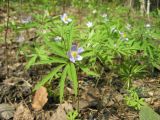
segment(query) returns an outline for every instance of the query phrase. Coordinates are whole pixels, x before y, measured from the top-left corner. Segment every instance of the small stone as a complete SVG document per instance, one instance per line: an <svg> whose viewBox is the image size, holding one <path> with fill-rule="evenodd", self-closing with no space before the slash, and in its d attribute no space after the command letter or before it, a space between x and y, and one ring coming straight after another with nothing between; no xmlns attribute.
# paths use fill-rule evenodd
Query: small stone
<svg viewBox="0 0 160 120"><path fill-rule="evenodd" d="M155 95L153 93L153 92L152 93L151 91L147 93L151 96Z"/></svg>

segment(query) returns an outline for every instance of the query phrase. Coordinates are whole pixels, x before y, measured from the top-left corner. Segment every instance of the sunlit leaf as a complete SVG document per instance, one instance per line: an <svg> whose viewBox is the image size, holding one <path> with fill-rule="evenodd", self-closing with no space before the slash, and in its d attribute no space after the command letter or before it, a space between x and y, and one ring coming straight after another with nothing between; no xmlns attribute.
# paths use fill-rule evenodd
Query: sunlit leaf
<svg viewBox="0 0 160 120"><path fill-rule="evenodd" d="M146 105L142 107L139 114L140 120L160 120L160 115L157 114L153 109Z"/></svg>
<svg viewBox="0 0 160 120"><path fill-rule="evenodd" d="M73 86L75 95L77 95L78 85L77 75L75 65L72 63L70 63L68 73L68 75L70 79L73 83Z"/></svg>
<svg viewBox="0 0 160 120"><path fill-rule="evenodd" d="M29 69L32 65L34 65L38 56L36 55L35 55L31 58L30 59L27 64L26 63L25 69Z"/></svg>
<svg viewBox="0 0 160 120"><path fill-rule="evenodd" d="M44 77L41 81L36 84L33 90L34 91L38 89L51 79L52 79L55 74L65 65L63 64L64 65L60 65L52 70L48 75L44 76Z"/></svg>
<svg viewBox="0 0 160 120"><path fill-rule="evenodd" d="M60 102L62 102L63 101L64 93L65 80L66 78L69 65L66 65L62 73L61 78L59 83L60 91Z"/></svg>
<svg viewBox="0 0 160 120"><path fill-rule="evenodd" d="M87 67L81 67L83 66L79 67L88 75L99 77L99 74L93 71L92 71Z"/></svg>

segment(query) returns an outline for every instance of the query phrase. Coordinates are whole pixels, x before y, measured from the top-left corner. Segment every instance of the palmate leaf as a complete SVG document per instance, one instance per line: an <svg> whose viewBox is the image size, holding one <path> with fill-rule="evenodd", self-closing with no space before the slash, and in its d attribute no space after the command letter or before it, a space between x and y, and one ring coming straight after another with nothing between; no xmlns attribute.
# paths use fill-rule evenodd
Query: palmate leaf
<svg viewBox="0 0 160 120"><path fill-rule="evenodd" d="M90 57L95 55L94 51L92 50L84 52L81 54L84 58L86 57Z"/></svg>
<svg viewBox="0 0 160 120"><path fill-rule="evenodd" d="M52 53L62 57L67 58L67 55L64 49L60 46L54 42L51 42L46 39L45 42L48 47L52 50Z"/></svg>
<svg viewBox="0 0 160 120"><path fill-rule="evenodd" d="M59 83L60 91L60 102L62 102L63 101L64 93L65 80L67 76L67 72L69 67L69 65L68 63L65 67L61 76L61 79Z"/></svg>
<svg viewBox="0 0 160 120"><path fill-rule="evenodd" d="M99 74L95 72L90 70L89 68L83 66L79 67L81 68L83 72L84 72L88 75L99 77Z"/></svg>
<svg viewBox="0 0 160 120"><path fill-rule="evenodd" d="M75 33L75 30L73 26L73 23L69 24L67 27L66 25L64 29L63 27L64 32L63 30L64 34L63 32L64 41L66 44L66 48L69 49L70 49L72 45L72 41Z"/></svg>
<svg viewBox="0 0 160 120"><path fill-rule="evenodd" d="M160 39L160 37L159 33L151 33L152 37L156 39Z"/></svg>
<svg viewBox="0 0 160 120"><path fill-rule="evenodd" d="M41 60L48 60L49 56L47 55L45 50L44 50L43 46L41 47L36 47L35 49L36 53L40 59Z"/></svg>
<svg viewBox="0 0 160 120"><path fill-rule="evenodd" d="M67 63L68 59L57 57L49 57L49 59L47 60L42 60L36 63L36 65L39 64L46 64L59 63Z"/></svg>
<svg viewBox="0 0 160 120"><path fill-rule="evenodd" d="M76 70L75 65L72 63L69 64L68 75L70 79L73 83L73 87L75 95L77 96L78 90L78 83Z"/></svg>
<svg viewBox="0 0 160 120"><path fill-rule="evenodd" d="M140 120L160 120L160 115L157 114L153 109L146 105L142 107L139 114Z"/></svg>
<svg viewBox="0 0 160 120"><path fill-rule="evenodd" d="M38 89L51 79L52 79L55 74L65 65L63 64L64 65L60 65L53 69L48 75L44 76L44 77L40 82L36 84L33 90L34 91Z"/></svg>
<svg viewBox="0 0 160 120"><path fill-rule="evenodd" d="M32 65L34 65L38 56L34 54L32 58L30 58L30 59L27 64L26 63L25 69L29 69Z"/></svg>

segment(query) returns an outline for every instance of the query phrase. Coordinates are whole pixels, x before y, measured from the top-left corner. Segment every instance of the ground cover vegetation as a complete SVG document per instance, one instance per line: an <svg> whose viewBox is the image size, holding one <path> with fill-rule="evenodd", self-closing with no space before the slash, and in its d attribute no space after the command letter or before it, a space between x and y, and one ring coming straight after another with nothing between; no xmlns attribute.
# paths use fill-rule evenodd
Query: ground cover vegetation
<svg viewBox="0 0 160 120"><path fill-rule="evenodd" d="M159 0L77 0L31 0L27 1L23 0L0 0L0 44L1 48L0 53L0 106L0 119L27 120L116 120L160 120L160 78L159 80L160 67L160 4Z"/></svg>

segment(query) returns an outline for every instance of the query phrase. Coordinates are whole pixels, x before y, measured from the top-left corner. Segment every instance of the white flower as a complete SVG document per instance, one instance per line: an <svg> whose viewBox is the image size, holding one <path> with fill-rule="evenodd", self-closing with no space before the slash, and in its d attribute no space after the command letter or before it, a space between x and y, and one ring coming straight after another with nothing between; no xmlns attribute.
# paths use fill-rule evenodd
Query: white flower
<svg viewBox="0 0 160 120"><path fill-rule="evenodd" d="M131 26L132 25L128 24L126 25L126 29L131 30Z"/></svg>
<svg viewBox="0 0 160 120"><path fill-rule="evenodd" d="M87 27L90 28L93 26L93 23L89 21L89 22L86 23Z"/></svg>
<svg viewBox="0 0 160 120"><path fill-rule="evenodd" d="M127 41L130 39L126 38L123 40Z"/></svg>
<svg viewBox="0 0 160 120"><path fill-rule="evenodd" d="M16 41L20 43L24 42L25 40L23 33L20 33L18 37L17 35Z"/></svg>
<svg viewBox="0 0 160 120"><path fill-rule="evenodd" d="M64 14L60 16L61 20L66 24L70 23L71 21L72 23L72 19L67 17L69 16L65 13Z"/></svg>
<svg viewBox="0 0 160 120"><path fill-rule="evenodd" d="M21 19L21 23L26 24L32 21L32 17L31 16L27 16Z"/></svg>
<svg viewBox="0 0 160 120"><path fill-rule="evenodd" d="M145 27L150 28L152 26L150 24L146 24Z"/></svg>
<svg viewBox="0 0 160 120"><path fill-rule="evenodd" d="M106 22L110 20L106 17L109 16L105 13L101 15L104 19L105 23Z"/></svg>
<svg viewBox="0 0 160 120"><path fill-rule="evenodd" d="M128 40L130 39L127 38L127 34L123 32L120 32L119 30L120 37L121 35L121 40L129 41Z"/></svg>
<svg viewBox="0 0 160 120"><path fill-rule="evenodd" d="M103 14L102 15L103 18L107 18L107 14L105 13Z"/></svg>
<svg viewBox="0 0 160 120"><path fill-rule="evenodd" d="M47 10L45 10L44 13L45 16L49 16L49 11Z"/></svg>
<svg viewBox="0 0 160 120"><path fill-rule="evenodd" d="M42 33L46 34L47 32L47 30L42 30Z"/></svg>
<svg viewBox="0 0 160 120"><path fill-rule="evenodd" d="M62 37L58 36L57 36L53 39L56 41L61 41L62 39Z"/></svg>
<svg viewBox="0 0 160 120"><path fill-rule="evenodd" d="M98 11L95 10L93 10L92 13L94 14Z"/></svg>
<svg viewBox="0 0 160 120"><path fill-rule="evenodd" d="M111 30L111 32L116 33L118 30L117 31L116 27L112 27Z"/></svg>

